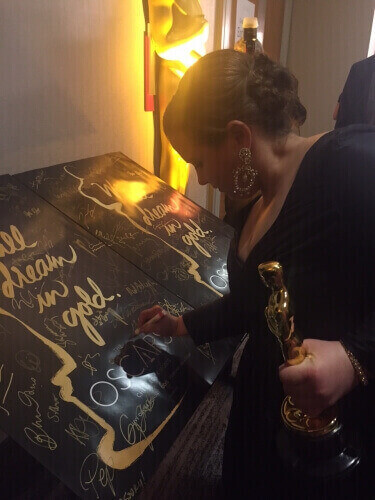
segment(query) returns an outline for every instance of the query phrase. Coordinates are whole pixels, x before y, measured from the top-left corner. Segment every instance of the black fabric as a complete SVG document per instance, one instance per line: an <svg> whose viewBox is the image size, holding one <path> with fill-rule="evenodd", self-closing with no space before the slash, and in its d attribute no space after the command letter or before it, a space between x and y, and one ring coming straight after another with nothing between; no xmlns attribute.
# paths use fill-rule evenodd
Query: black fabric
<svg viewBox="0 0 375 500"><path fill-rule="evenodd" d="M340 104L335 128L345 127L352 124L370 124L375 125L375 55L352 65L342 93L339 99Z"/></svg>
<svg viewBox="0 0 375 500"><path fill-rule="evenodd" d="M197 344L218 338L249 332L250 338L240 363L225 448L223 479L231 498L246 498L250 491L259 498L268 498L268 488L283 483L282 470L275 448L275 434L280 425L280 406L283 396L282 388L278 375L278 367L282 362L280 348L276 339L269 331L264 316L269 294L259 277L257 267L260 263L271 260L279 261L283 266L286 285L289 291L295 316L295 326L304 338L315 338L328 340L342 340L369 372L375 374L375 267L373 259L375 254L375 127L357 125L332 131L321 137L305 155L279 215L271 227L254 248L244 264L236 255L240 232L254 202L238 215L235 235L228 257L228 266L231 294L205 307L185 314L184 323ZM372 380L367 388L358 387L342 400L340 416L351 432L361 434L365 449L362 471L375 464L375 410L375 389ZM356 492L361 491L361 498L367 498L363 492L371 478L351 483Z"/></svg>

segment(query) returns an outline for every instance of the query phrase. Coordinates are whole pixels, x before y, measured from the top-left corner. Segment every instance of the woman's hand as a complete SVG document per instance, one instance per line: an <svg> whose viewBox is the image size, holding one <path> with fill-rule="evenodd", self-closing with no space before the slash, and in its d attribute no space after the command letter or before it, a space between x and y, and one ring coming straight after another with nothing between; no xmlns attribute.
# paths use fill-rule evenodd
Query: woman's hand
<svg viewBox="0 0 375 500"><path fill-rule="evenodd" d="M293 403L306 414L312 417L316 417L325 409L333 405L359 383L353 367L341 343L337 341L327 341L312 339L308 339L303 342L307 356L301 364L292 366L284 364L279 367L279 373L285 394L291 396Z"/></svg>
<svg viewBox="0 0 375 500"><path fill-rule="evenodd" d="M188 334L187 330L184 324L182 316L176 317L172 316L164 311L160 306L156 305L148 309L142 311L139 316L137 326L137 333L151 333L151 332L164 337L174 337ZM163 316L155 322L148 324L146 323L159 313L163 313Z"/></svg>

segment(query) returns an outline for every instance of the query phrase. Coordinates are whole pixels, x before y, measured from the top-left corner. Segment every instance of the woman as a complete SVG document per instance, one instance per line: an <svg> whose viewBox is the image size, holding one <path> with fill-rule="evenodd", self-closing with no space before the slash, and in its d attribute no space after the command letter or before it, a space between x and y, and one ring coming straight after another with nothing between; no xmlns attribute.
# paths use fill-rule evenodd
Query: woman
<svg viewBox="0 0 375 500"><path fill-rule="evenodd" d="M375 129L367 126L355 126L306 138L295 135L292 130L304 122L305 110L298 98L296 80L288 71L261 54L253 57L230 50L209 53L187 71L166 111L164 122L166 132L172 144L185 160L194 164L201 184L209 183L233 197L249 197L259 190L260 194L234 220L236 234L228 256L228 267L231 293L215 302L177 318L167 316L150 329L164 335L191 335L197 344L250 331L250 338L239 366L225 445L223 479L227 498L297 498L329 494L327 488L334 488L335 498L339 498L342 482L326 485L323 493L317 485L286 477L276 450L275 437L280 426L280 406L285 392L308 415L314 416L337 402L340 407L340 417L351 434L362 431L364 445L360 472L350 479L342 496L351 489L352 499L359 491L364 499L371 480L367 472L374 454L374 389L370 379L375 367L375 308L371 299L375 275L372 259L375 246ZM258 264L272 260L283 265L285 284L294 306L296 328L306 340L303 345L309 355L300 366L285 366L277 339L268 330L264 312L269 295L258 274ZM138 323L142 332L143 324L157 311L155 307L141 313Z"/></svg>

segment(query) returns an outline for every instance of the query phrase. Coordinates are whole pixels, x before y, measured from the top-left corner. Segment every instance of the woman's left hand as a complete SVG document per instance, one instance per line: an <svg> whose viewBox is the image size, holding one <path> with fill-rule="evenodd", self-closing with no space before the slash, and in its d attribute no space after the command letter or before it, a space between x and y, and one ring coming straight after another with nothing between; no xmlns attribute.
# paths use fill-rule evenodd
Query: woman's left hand
<svg viewBox="0 0 375 500"><path fill-rule="evenodd" d="M284 364L279 367L279 373L285 394L291 396L293 403L306 414L312 417L318 416L323 410L333 405L342 397L349 392L357 385L358 381L353 367L343 347L339 341L327 341L312 339L307 339L303 343L307 353L305 360L298 365L291 366Z"/></svg>

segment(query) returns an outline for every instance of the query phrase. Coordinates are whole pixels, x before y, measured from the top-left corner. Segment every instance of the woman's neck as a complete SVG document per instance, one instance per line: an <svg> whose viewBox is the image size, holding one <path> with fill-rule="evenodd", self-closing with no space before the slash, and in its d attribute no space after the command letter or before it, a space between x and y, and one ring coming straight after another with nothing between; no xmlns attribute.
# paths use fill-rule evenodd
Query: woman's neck
<svg viewBox="0 0 375 500"><path fill-rule="evenodd" d="M258 180L263 199L263 205L266 206L289 191L302 161L306 153L311 147L324 133L306 138L298 136L292 133L283 138L272 141L255 133L255 138L253 132L252 150L254 167L258 172Z"/></svg>

